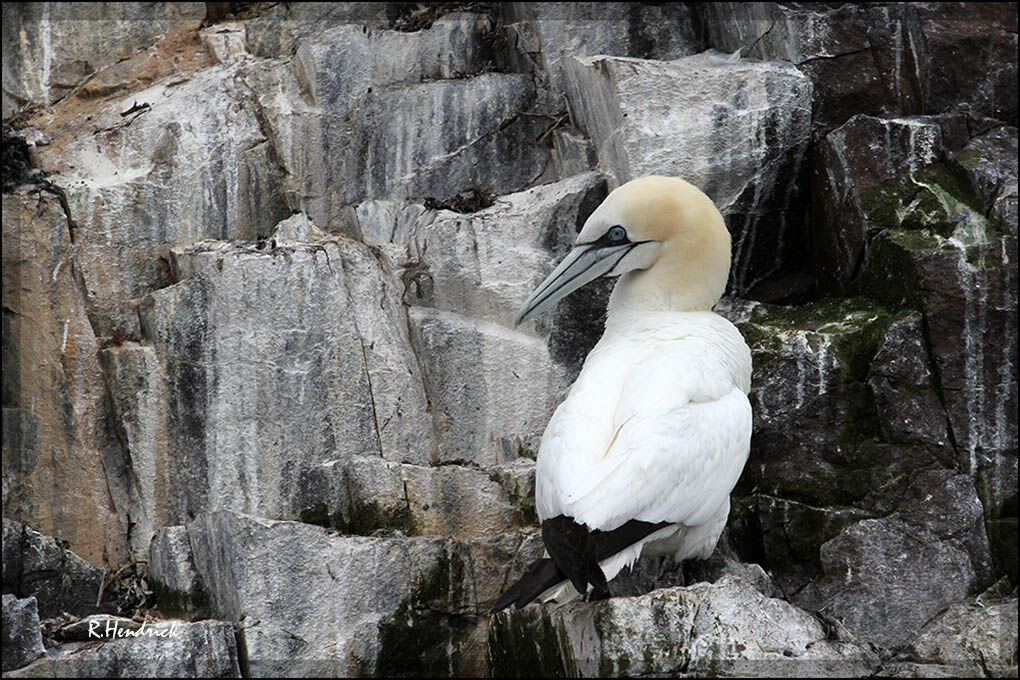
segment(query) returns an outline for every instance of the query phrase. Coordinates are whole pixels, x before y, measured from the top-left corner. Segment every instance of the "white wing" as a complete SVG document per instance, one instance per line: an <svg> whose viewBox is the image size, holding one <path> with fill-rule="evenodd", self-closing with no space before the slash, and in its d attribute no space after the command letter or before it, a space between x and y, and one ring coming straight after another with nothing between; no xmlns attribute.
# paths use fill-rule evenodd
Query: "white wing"
<svg viewBox="0 0 1020 680"><path fill-rule="evenodd" d="M541 518L564 514L595 529L614 529L632 518L651 522L669 521L695 527L709 520L727 500L747 460L751 433L751 410L745 393L750 366L747 348L737 333L736 338L747 357L745 370L742 359L734 360L734 353L702 340L685 339L674 342L657 342L636 353L634 344L592 357L586 383L581 375L574 389L550 422L540 452L536 494Z"/></svg>

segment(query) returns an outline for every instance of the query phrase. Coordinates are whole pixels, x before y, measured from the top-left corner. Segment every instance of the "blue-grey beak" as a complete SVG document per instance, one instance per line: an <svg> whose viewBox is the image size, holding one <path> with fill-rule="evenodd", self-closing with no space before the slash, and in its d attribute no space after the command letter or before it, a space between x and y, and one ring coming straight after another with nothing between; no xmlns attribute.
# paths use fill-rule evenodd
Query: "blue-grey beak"
<svg viewBox="0 0 1020 680"><path fill-rule="evenodd" d="M522 305L515 319L515 326L521 323L526 319L553 307L558 301L592 280L611 273L618 263L636 246L644 242L627 242L616 245L604 245L600 242L587 243L576 246L541 284L535 290Z"/></svg>

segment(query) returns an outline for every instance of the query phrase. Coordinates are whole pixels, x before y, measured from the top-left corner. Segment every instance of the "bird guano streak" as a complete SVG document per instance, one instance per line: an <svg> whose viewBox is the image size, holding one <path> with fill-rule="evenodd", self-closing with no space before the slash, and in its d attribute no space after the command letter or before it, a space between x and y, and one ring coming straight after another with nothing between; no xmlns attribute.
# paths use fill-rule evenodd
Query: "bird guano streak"
<svg viewBox="0 0 1020 680"><path fill-rule="evenodd" d="M588 218L571 251L523 304L517 317L517 324L548 309L575 290L600 276L620 276L610 298L604 335L587 357L576 381L551 418L542 438L536 468L536 505L548 557L537 562L495 602L494 611L539 600L567 601L582 595L595 599L610 596L608 582L640 557L673 554L677 560L709 557L714 549L729 515L729 498L749 453L752 422L750 403L751 353L736 327L711 310L724 291L730 269L730 237L719 211L703 192L680 178L652 176L631 181L615 189Z"/></svg>

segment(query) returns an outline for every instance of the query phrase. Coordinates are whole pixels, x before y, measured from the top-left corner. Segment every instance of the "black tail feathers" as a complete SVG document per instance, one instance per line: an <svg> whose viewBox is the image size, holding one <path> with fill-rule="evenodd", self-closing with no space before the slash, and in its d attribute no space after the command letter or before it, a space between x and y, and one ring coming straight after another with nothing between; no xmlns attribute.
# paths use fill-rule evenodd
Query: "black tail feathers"
<svg viewBox="0 0 1020 680"><path fill-rule="evenodd" d="M513 605L518 608L524 607L552 586L569 579L578 592L584 594L592 586L591 599L604 599L610 595L606 578L599 564L601 560L611 556L660 529L669 526L668 522L650 523L633 519L610 531L591 530L569 517L560 515L542 522L542 539L551 558L539 560L510 588L495 603L490 612L496 612Z"/></svg>
<svg viewBox="0 0 1020 680"><path fill-rule="evenodd" d="M532 566L523 576L500 597L493 606L489 613L493 613L503 610L512 604L517 608L522 608L538 597L542 592L566 579L565 575L558 569L551 559L541 559Z"/></svg>

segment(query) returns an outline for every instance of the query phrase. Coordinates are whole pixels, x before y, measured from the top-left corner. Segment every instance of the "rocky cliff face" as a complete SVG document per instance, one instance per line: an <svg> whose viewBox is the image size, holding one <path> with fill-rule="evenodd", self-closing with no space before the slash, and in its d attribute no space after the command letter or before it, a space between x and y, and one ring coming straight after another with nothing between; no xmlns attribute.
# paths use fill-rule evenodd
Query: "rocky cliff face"
<svg viewBox="0 0 1020 680"><path fill-rule="evenodd" d="M357 3L4 4L3 12L3 667L13 675L858 675L1017 674L1017 12L1012 3L794 4ZM645 563L614 583L614 600L486 615L491 602L542 552L533 500L535 451L545 423L600 334L610 281L584 290L534 322L514 330L515 309L561 256L606 191L638 175L684 175L716 200L734 237L734 266L721 311L737 324L753 349L755 433L727 531L715 556L704 564ZM175 636L89 640L89 624L136 629L146 624Z"/></svg>

